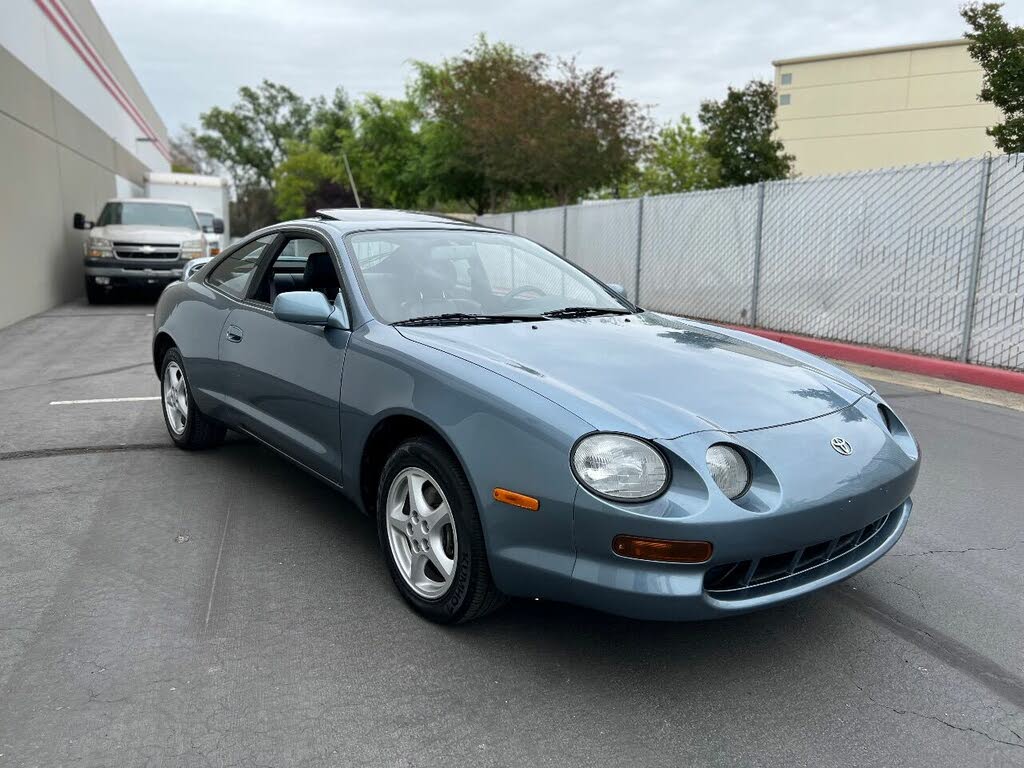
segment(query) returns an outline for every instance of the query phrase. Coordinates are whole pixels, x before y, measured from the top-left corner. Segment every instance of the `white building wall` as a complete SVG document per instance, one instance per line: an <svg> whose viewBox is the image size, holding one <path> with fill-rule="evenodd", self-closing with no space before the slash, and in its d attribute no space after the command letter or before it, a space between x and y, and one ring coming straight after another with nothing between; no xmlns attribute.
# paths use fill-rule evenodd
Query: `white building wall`
<svg viewBox="0 0 1024 768"><path fill-rule="evenodd" d="M88 0L0 0L0 170L0 276L0 328L82 294L82 244L85 234L70 227L76 210L94 218L107 197L142 195L146 172L169 170L166 129Z"/></svg>

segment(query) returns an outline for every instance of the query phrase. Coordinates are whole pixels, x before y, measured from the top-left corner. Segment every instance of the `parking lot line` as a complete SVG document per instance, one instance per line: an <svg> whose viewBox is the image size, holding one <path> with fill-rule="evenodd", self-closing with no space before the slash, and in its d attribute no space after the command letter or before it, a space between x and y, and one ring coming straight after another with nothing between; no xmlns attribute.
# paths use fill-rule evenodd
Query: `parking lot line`
<svg viewBox="0 0 1024 768"><path fill-rule="evenodd" d="M153 401L161 400L160 396L143 396L141 397L101 398L91 399L68 400L52 401L48 404L52 406L57 405L99 404L106 403Z"/></svg>

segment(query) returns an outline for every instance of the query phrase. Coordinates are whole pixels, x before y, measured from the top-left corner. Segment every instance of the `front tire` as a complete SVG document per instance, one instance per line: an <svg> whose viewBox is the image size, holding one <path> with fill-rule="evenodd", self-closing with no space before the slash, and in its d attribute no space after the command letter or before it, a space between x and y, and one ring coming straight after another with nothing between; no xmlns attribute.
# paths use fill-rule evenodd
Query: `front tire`
<svg viewBox="0 0 1024 768"><path fill-rule="evenodd" d="M392 578L399 591L412 608L429 620L443 624L455 624L481 617L502 605L506 599L492 581L477 507L467 479L455 458L446 447L431 439L421 437L402 442L385 463L377 493L377 518L380 543Z"/></svg>
<svg viewBox="0 0 1024 768"><path fill-rule="evenodd" d="M161 367L161 398L165 424L172 441L180 448L187 450L196 450L216 446L223 441L226 431L223 425L208 418L200 412L192 396L192 392L187 379L183 361L177 348L173 347L165 353Z"/></svg>
<svg viewBox="0 0 1024 768"><path fill-rule="evenodd" d="M108 299L108 294L106 289L96 284L87 278L85 287L86 293L87 303L91 305L102 304L106 303Z"/></svg>

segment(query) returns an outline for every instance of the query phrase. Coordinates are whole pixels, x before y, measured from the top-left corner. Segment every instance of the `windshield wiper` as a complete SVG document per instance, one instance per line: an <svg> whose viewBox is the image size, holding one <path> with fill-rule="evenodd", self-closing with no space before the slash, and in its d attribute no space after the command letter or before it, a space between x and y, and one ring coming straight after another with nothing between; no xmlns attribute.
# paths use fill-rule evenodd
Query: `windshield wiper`
<svg viewBox="0 0 1024 768"><path fill-rule="evenodd" d="M534 321L547 319L543 316L515 314L506 315L496 314L478 314L456 312L417 317L393 322L393 326L446 325L474 324L487 323L506 323L520 321Z"/></svg>
<svg viewBox="0 0 1024 768"><path fill-rule="evenodd" d="M576 307L566 307L566 308L548 311L543 313L544 316L550 318L571 318L610 314L618 315L627 314L633 314L629 310L618 308Z"/></svg>

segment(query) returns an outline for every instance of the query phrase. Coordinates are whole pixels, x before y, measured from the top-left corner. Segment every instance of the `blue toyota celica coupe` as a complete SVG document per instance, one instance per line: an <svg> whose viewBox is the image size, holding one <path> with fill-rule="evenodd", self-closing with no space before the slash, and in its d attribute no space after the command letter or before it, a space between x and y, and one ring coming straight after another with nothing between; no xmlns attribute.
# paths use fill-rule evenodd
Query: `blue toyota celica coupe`
<svg viewBox="0 0 1024 768"><path fill-rule="evenodd" d="M376 519L381 547L396 587L413 608L434 622L455 623L482 616L513 596L543 597L643 619L705 619L765 607L840 581L871 565L893 546L907 526L920 448L901 420L869 386L833 365L797 350L738 331L645 311L629 302L620 287L602 283L536 243L518 236L442 217L392 211L328 210L314 218L277 224L252 234L162 293L154 315L153 359L161 382L163 411L170 438L183 449L217 445L228 428L252 436L344 493Z"/></svg>

